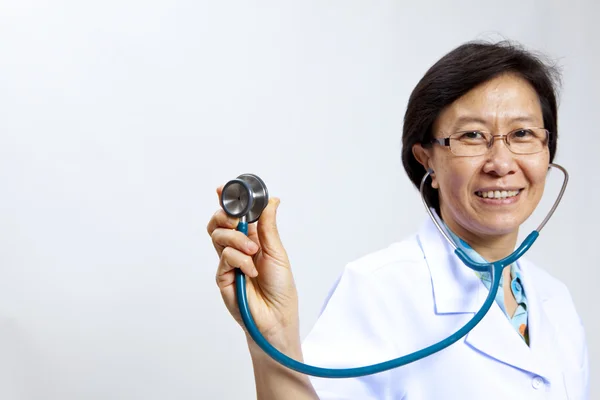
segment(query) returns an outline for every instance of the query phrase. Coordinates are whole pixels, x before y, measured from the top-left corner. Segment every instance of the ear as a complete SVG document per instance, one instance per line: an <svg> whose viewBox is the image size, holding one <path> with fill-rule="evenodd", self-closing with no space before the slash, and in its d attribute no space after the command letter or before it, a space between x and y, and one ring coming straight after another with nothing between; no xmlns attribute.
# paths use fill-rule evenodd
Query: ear
<svg viewBox="0 0 600 400"><path fill-rule="evenodd" d="M412 151L415 158L426 170L430 170L432 171L430 175L432 180L432 184L431 185L434 189L438 189L439 186L437 181L433 167L432 153L431 149L427 149L423 147L420 143L413 145Z"/></svg>

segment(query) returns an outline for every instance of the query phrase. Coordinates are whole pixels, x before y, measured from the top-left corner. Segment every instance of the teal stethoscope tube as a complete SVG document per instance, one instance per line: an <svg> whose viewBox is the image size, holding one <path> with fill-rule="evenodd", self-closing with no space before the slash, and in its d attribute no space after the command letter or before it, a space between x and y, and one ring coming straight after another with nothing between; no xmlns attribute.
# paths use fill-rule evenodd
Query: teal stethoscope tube
<svg viewBox="0 0 600 400"><path fill-rule="evenodd" d="M453 247L456 255L465 265L474 270L481 272L488 271L492 277L492 283L488 295L479 311L460 329L445 339L428 347L398 358L368 366L339 369L322 368L301 363L280 352L265 339L257 327L250 312L246 291L246 281L245 276L238 267L235 271L235 277L237 301L243 322L250 336L263 351L276 361L288 368L307 375L326 378L347 378L363 376L374 374L399 367L429 356L446 348L462 338L480 322L494 303L504 268L516 261L528 251L538 237L541 230L553 213L560 202L568 181L568 173L564 168L556 164L550 164L550 167L554 167L562 171L564 175L563 185L558 197L550 211L540 226L529 234L517 250L503 259L492 263L481 263L473 261L462 249L457 247L442 229L429 208L423 195L423 188L425 180L433 171L428 171L421 182L420 191L427 210L436 226ZM247 235L249 226L243 217L236 229Z"/></svg>

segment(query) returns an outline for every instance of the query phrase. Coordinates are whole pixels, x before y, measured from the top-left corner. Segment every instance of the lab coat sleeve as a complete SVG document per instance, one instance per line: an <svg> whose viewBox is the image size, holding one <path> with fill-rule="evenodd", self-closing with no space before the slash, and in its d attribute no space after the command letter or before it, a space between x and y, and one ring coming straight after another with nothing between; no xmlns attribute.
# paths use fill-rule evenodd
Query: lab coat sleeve
<svg viewBox="0 0 600 400"><path fill-rule="evenodd" d="M331 368L349 368L369 365L389 360L398 356L398 351L395 347L389 319L392 314L380 295L381 291L375 278L369 271L348 265L332 289L317 321L303 343L304 362L315 366ZM354 378L310 378L321 400L364 399L401 399L404 394L398 393L401 381L397 369L367 376Z"/></svg>

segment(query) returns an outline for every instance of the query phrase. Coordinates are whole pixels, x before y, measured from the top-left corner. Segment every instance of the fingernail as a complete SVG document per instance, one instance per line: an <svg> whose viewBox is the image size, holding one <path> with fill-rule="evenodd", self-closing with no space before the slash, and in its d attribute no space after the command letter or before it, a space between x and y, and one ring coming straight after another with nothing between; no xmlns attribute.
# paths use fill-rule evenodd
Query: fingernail
<svg viewBox="0 0 600 400"><path fill-rule="evenodd" d="M254 278L255 278L258 276L258 272L255 267L252 272L252 273L251 277Z"/></svg>
<svg viewBox="0 0 600 400"><path fill-rule="evenodd" d="M246 244L247 248L250 252L254 252L258 250L258 246L255 242L251 241L248 241Z"/></svg>

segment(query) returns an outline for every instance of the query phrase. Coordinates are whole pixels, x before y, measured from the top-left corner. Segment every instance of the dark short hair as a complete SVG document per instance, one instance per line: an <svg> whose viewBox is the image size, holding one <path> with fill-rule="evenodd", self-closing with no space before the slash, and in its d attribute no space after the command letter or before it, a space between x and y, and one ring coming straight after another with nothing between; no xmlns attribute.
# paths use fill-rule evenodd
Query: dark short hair
<svg viewBox="0 0 600 400"><path fill-rule="evenodd" d="M404 119L402 143L402 159L403 165L411 181L418 188L426 170L414 157L412 148L417 142L427 146L433 137L433 126L442 110L475 87L502 74L513 73L527 80L536 91L540 101L544 125L549 132L550 163L556 153L557 135L557 90L560 83L560 73L557 67L546 61L544 56L526 50L519 44L507 41L493 43L474 41L463 44L446 54L429 69L415 87L409 99ZM439 193L429 185L425 185L424 193L429 205L436 208L439 214Z"/></svg>

